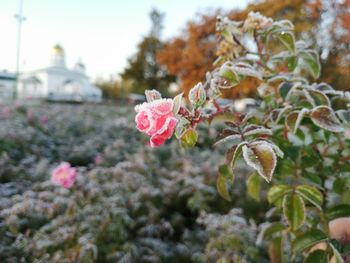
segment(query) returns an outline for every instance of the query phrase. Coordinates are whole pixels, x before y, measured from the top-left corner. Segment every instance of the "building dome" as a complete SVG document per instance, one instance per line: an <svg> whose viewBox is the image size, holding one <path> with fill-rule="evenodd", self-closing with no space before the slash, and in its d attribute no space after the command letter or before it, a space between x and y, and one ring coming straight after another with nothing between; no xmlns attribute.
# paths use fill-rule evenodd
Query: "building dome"
<svg viewBox="0 0 350 263"><path fill-rule="evenodd" d="M57 44L52 48L51 57L51 65L57 67L65 67L65 53L63 48L58 44Z"/></svg>
<svg viewBox="0 0 350 263"><path fill-rule="evenodd" d="M74 67L74 70L80 73L85 74L86 68L84 64L81 59L80 57L79 59L76 63Z"/></svg>
<svg viewBox="0 0 350 263"><path fill-rule="evenodd" d="M64 57L64 50L61 45L57 44L52 48L52 54L55 55L63 55Z"/></svg>

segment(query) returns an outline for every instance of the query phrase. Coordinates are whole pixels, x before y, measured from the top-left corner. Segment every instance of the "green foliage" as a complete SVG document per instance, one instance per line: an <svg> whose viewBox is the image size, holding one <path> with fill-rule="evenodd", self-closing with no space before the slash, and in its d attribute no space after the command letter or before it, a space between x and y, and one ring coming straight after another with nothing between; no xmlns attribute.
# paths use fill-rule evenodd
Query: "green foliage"
<svg viewBox="0 0 350 263"><path fill-rule="evenodd" d="M342 233L338 234L331 221L340 217L350 217L350 208L349 181L345 178L350 175L349 162L350 93L334 90L330 85L323 83L309 83L307 79L317 79L321 72L319 56L316 50L311 49L305 41L296 41L292 22L286 20L274 21L257 13L250 12L244 22L232 21L226 17L218 17L216 28L221 35L221 41L218 52L220 56L215 62L216 69L206 74L206 82L198 84L189 91L189 104L183 103L180 111L176 114L185 130L193 131L200 122L217 123L224 123L221 134L217 138L215 146L226 151L227 164L219 167L219 175L217 181L217 190L224 199L232 200L230 194L237 184L232 185L231 173L227 172L228 167L233 170L240 165L241 158L255 173L249 176L246 183L248 195L261 205L266 198L270 206L270 210L266 210L262 221L275 221L261 231L262 244L267 248L271 262L283 262L288 256L295 262L310 262L314 261L327 262L331 259L341 263L346 255L343 251L343 239L350 241L350 226L341 226ZM237 113L234 103L219 104L222 89L235 88L247 78L255 78L260 84L258 90L260 97L255 108L249 108ZM313 251L312 247L325 240L327 249ZM228 262L227 257L222 257L221 262Z"/></svg>

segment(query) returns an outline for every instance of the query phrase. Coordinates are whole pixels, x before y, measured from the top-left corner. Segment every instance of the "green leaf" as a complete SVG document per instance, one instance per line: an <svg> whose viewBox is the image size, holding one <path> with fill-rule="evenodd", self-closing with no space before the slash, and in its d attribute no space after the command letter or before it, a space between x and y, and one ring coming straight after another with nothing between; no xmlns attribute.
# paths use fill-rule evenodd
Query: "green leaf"
<svg viewBox="0 0 350 263"><path fill-rule="evenodd" d="M241 155L242 151L242 147L248 143L245 141L237 145L233 154L232 159L230 162L230 166L233 168L235 164L235 163L240 155Z"/></svg>
<svg viewBox="0 0 350 263"><path fill-rule="evenodd" d="M323 250L316 250L312 252L306 257L305 263L328 263L328 258L327 253Z"/></svg>
<svg viewBox="0 0 350 263"><path fill-rule="evenodd" d="M269 257L273 260L273 262L279 263L283 262L283 253L282 242L283 240L281 236L279 236L270 241L268 244Z"/></svg>
<svg viewBox="0 0 350 263"><path fill-rule="evenodd" d="M283 31L283 30L278 33L277 37L283 44L288 50L294 52L295 50L295 40L293 32L289 31Z"/></svg>
<svg viewBox="0 0 350 263"><path fill-rule="evenodd" d="M303 199L298 195L294 193L290 194L288 194L284 196L283 203L283 211L284 215L287 219L292 230L294 231L298 229L304 223L305 219L305 205Z"/></svg>
<svg viewBox="0 0 350 263"><path fill-rule="evenodd" d="M335 263L344 263L344 261L340 253L332 243L329 243L331 247L333 252L333 256L335 257Z"/></svg>
<svg viewBox="0 0 350 263"><path fill-rule="evenodd" d="M325 105L326 106L330 106L330 101L327 95L326 95L322 92L317 90L309 89L305 90L310 96L313 99L315 106Z"/></svg>
<svg viewBox="0 0 350 263"><path fill-rule="evenodd" d="M312 229L307 232L300 235L296 237L292 243L293 250L295 254L298 254L303 251L322 241L327 240L327 236L325 233L320 230L316 229Z"/></svg>
<svg viewBox="0 0 350 263"><path fill-rule="evenodd" d="M346 204L340 204L342 205L337 205L330 208L326 210L325 214L328 219L328 220L332 220L337 218L350 216L350 205Z"/></svg>
<svg viewBox="0 0 350 263"><path fill-rule="evenodd" d="M269 143L262 141L251 142L249 145L243 145L242 152L243 150L243 156L247 164L256 170L259 174L261 176L268 182L270 182L272 178L273 173L277 163L277 158L275 153L273 149Z"/></svg>
<svg viewBox="0 0 350 263"><path fill-rule="evenodd" d="M182 146L187 148L188 147L192 147L196 144L198 137L198 133L193 129L187 129L189 130L185 131L181 137L181 144Z"/></svg>
<svg viewBox="0 0 350 263"><path fill-rule="evenodd" d="M307 185L301 185L296 188L296 192L306 200L313 204L315 206L320 209L322 209L321 207L323 203L323 196L321 192L315 187Z"/></svg>
<svg viewBox="0 0 350 263"><path fill-rule="evenodd" d="M301 51L300 50L299 55L302 59L302 67L303 67L310 73L313 78L317 79L320 75L321 69L321 65L319 59L318 53L316 51L312 50L304 50L306 51Z"/></svg>
<svg viewBox="0 0 350 263"><path fill-rule="evenodd" d="M298 62L298 58L295 56L289 56L291 57L287 57L287 65L288 69L290 72L294 71L294 70L296 67Z"/></svg>
<svg viewBox="0 0 350 263"><path fill-rule="evenodd" d="M230 201L231 201L231 198L228 189L228 182L227 184L228 179L223 175L219 173L217 180L217 184L216 184L218 192L225 200Z"/></svg>
<svg viewBox="0 0 350 263"><path fill-rule="evenodd" d="M247 189L248 195L254 199L255 200L259 202L260 200L261 181L261 180L260 176L255 173L254 173L250 175L247 181Z"/></svg>
<svg viewBox="0 0 350 263"><path fill-rule="evenodd" d="M343 126L341 124L337 118L334 112L330 107L326 106L318 106L312 110L310 116L313 123L319 127L332 132L343 132L344 130Z"/></svg>
<svg viewBox="0 0 350 263"><path fill-rule="evenodd" d="M228 180L232 182L234 181L234 175L232 171L232 168L229 166L225 164L224 165L220 165L219 168L219 174L223 176Z"/></svg>
<svg viewBox="0 0 350 263"><path fill-rule="evenodd" d="M263 239L267 239L271 238L274 234L282 231L286 229L286 226L280 222L276 222L272 223L267 227L263 230Z"/></svg>
<svg viewBox="0 0 350 263"><path fill-rule="evenodd" d="M228 28L225 28L225 29L221 31L221 34L223 38L227 41L232 44L234 43L233 36L231 32Z"/></svg>
<svg viewBox="0 0 350 263"><path fill-rule="evenodd" d="M292 187L287 185L282 185L276 185L271 187L268 192L267 195L268 202L271 204L274 203L279 200L287 193L292 190Z"/></svg>
<svg viewBox="0 0 350 263"><path fill-rule="evenodd" d="M227 85L225 83L225 88L226 86L229 88L235 86L239 83L240 79L238 74L235 72L233 68L228 66L224 64L220 69L219 74L219 76L223 78L228 82ZM222 88L224 88L224 86L219 86Z"/></svg>
<svg viewBox="0 0 350 263"><path fill-rule="evenodd" d="M290 82L282 82L284 83L280 84L279 89L280 96L281 96L283 100L285 100L288 94L292 88L294 84Z"/></svg>

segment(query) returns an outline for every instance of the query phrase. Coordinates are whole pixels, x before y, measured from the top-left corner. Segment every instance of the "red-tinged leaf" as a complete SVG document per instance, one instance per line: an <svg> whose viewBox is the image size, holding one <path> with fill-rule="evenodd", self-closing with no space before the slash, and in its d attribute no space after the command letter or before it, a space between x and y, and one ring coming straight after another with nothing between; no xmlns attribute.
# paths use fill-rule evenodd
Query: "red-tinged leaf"
<svg viewBox="0 0 350 263"><path fill-rule="evenodd" d="M298 128L299 128L301 122L304 117L309 111L308 109L303 108L302 110L298 111L294 111L288 114L288 115L285 120L285 125L286 125L288 129L294 133L296 133Z"/></svg>
<svg viewBox="0 0 350 263"><path fill-rule="evenodd" d="M201 82L200 82L191 89L189 93L188 97L192 105L196 108L201 107L199 106L203 105L206 100L206 93L203 86Z"/></svg>
<svg viewBox="0 0 350 263"><path fill-rule="evenodd" d="M271 181L274 170L276 166L277 160L276 155L269 143L262 141L257 141L247 145L243 145L243 156L247 164L256 170L267 182Z"/></svg>
<svg viewBox="0 0 350 263"><path fill-rule="evenodd" d="M339 121L336 116L334 112L330 107L326 106L318 106L311 111L311 115L310 116L314 124L326 130L333 132L343 132L344 128Z"/></svg>

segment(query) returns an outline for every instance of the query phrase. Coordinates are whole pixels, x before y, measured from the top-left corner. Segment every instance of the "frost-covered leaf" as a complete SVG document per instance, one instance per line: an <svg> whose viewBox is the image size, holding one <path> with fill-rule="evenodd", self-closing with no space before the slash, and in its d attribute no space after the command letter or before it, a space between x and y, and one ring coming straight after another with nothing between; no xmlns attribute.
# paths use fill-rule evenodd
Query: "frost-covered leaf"
<svg viewBox="0 0 350 263"><path fill-rule="evenodd" d="M247 164L256 170L267 182L271 181L274 170L276 166L277 160L275 152L269 144L263 141L258 141L247 145L243 145L242 152L243 150L243 156Z"/></svg>
<svg viewBox="0 0 350 263"><path fill-rule="evenodd" d="M153 89L151 90L146 90L145 93L147 102L151 102L155 100L161 99L162 97L161 95L157 90Z"/></svg>
<svg viewBox="0 0 350 263"><path fill-rule="evenodd" d="M288 31L282 30L276 34L278 38L288 50L294 52L295 50L295 39L294 35L292 31Z"/></svg>
<svg viewBox="0 0 350 263"><path fill-rule="evenodd" d="M268 143L273 149L277 155L278 157L282 158L284 157L284 153L283 152L277 145L270 141L266 139L263 140Z"/></svg>
<svg viewBox="0 0 350 263"><path fill-rule="evenodd" d="M313 89L305 89L305 93L306 91L312 99L315 106L326 105L326 106L330 106L330 101L327 95L326 96L323 92Z"/></svg>
<svg viewBox="0 0 350 263"><path fill-rule="evenodd" d="M307 50L303 51L300 51L299 54L302 60L301 61L301 66L307 70L311 75L313 78L317 79L320 75L321 69L321 65L319 59L318 53L314 50Z"/></svg>
<svg viewBox="0 0 350 263"><path fill-rule="evenodd" d="M278 88L280 96L285 100L288 94L292 88L294 84L290 82L282 82L279 86Z"/></svg>
<svg viewBox="0 0 350 263"><path fill-rule="evenodd" d="M247 143L248 142L244 141L240 143L235 147L235 148L234 152L232 156L232 159L230 161L230 166L233 168L235 164L235 163L240 155L241 155L242 151L242 147L246 145Z"/></svg>
<svg viewBox="0 0 350 263"><path fill-rule="evenodd" d="M178 95L174 97L173 102L173 110L172 110L175 115L178 114L180 108L182 104L182 101L183 93L182 93L178 94Z"/></svg>
<svg viewBox="0 0 350 263"><path fill-rule="evenodd" d="M296 192L306 200L308 201L320 209L323 203L323 196L322 194L316 187L308 185L300 185L296 187Z"/></svg>
<svg viewBox="0 0 350 263"><path fill-rule="evenodd" d="M233 135L226 136L226 137L217 141L214 145L222 144L225 143L236 144L241 141L241 135L237 134L233 134Z"/></svg>
<svg viewBox="0 0 350 263"><path fill-rule="evenodd" d="M287 219L290 226L293 231L297 230L303 224L305 220L305 205L303 199L298 195L294 193L292 193L284 196L283 203L283 213L284 215Z"/></svg>
<svg viewBox="0 0 350 263"><path fill-rule="evenodd" d="M235 72L240 75L247 76L256 77L254 78L262 79L262 73L256 69L251 65L246 63L240 62L239 63L235 63L233 67Z"/></svg>
<svg viewBox="0 0 350 263"><path fill-rule="evenodd" d="M206 100L206 93L202 84L203 83L199 83L193 87L189 92L189 96L188 96L191 103L195 108L197 108L204 104L204 103Z"/></svg>
<svg viewBox="0 0 350 263"><path fill-rule="evenodd" d="M239 83L240 79L239 76L232 66L232 65L230 66L226 64L224 64L220 69L218 75L222 78L227 82L222 84L224 85L219 85L220 88L225 88L225 87L229 88L235 86Z"/></svg>
<svg viewBox="0 0 350 263"><path fill-rule="evenodd" d="M301 122L304 117L309 111L309 110L305 108L301 109L303 110L290 112L287 116L285 120L285 124L288 129L294 133L296 133L299 127Z"/></svg>
<svg viewBox="0 0 350 263"><path fill-rule="evenodd" d="M341 132L345 130L337 118L334 112L330 107L326 106L318 106L312 110L310 116L314 124L322 128L332 132Z"/></svg>
<svg viewBox="0 0 350 263"><path fill-rule="evenodd" d="M278 124L282 117L291 110L292 110L292 106L289 105L285 106L286 107L280 109L276 109L272 111L270 117L271 121L275 123L276 124Z"/></svg>
<svg viewBox="0 0 350 263"><path fill-rule="evenodd" d="M260 128L253 129L244 133L244 136L261 135L272 135L272 131L269 129L262 127L258 127Z"/></svg>

